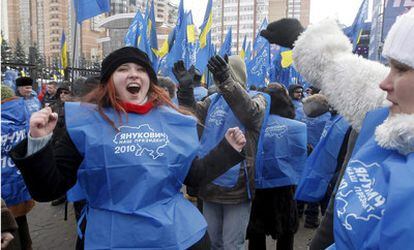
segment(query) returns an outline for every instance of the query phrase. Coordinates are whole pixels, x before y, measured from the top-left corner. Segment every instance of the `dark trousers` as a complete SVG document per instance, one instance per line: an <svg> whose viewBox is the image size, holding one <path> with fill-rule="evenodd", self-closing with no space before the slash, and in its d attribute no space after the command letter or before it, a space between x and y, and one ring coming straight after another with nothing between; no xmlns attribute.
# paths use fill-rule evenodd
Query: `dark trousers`
<svg viewBox="0 0 414 250"><path fill-rule="evenodd" d="M86 201L85 200L81 200L73 203L75 214L76 220L78 224L78 222L79 220L84 206L86 205ZM83 250L84 248L84 236L81 240L79 236L77 236L76 243L76 250ZM85 217L80 226L83 235L85 234L86 224L86 219Z"/></svg>
<svg viewBox="0 0 414 250"><path fill-rule="evenodd" d="M255 234L250 236L249 235L248 249L251 250L266 250L266 238L265 234ZM290 234L285 234L280 236L277 240L276 247L277 250L293 250L294 244L294 234L292 233L288 233Z"/></svg>
<svg viewBox="0 0 414 250"><path fill-rule="evenodd" d="M31 250L32 248L32 241L30 236L28 224L26 215L24 215L15 218L17 225L18 225L18 229L15 235L14 234L15 238L12 242L16 246L20 245L20 248L21 249L24 250ZM12 247L13 244L11 244L9 249L20 249L18 248L16 248Z"/></svg>
<svg viewBox="0 0 414 250"><path fill-rule="evenodd" d="M189 250L210 250L211 248L211 242L208 234L206 231L206 233L201 240L196 243L192 246L187 249Z"/></svg>

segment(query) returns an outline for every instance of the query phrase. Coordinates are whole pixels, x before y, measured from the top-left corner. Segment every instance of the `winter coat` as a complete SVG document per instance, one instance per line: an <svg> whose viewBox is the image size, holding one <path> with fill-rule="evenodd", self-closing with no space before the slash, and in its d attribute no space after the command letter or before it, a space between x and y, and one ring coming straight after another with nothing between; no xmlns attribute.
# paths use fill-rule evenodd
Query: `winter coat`
<svg viewBox="0 0 414 250"><path fill-rule="evenodd" d="M243 62L238 60L236 57L230 56L229 61L232 75L223 82L218 85L219 91L235 115L245 128L246 144L245 148L246 158L246 164L250 194L254 196L255 157L257 149L257 144L265 112L266 104L265 96L259 94L251 98L245 89L246 79L246 69ZM223 204L238 204L251 199L246 183L245 169L241 166L236 186L231 188L223 187L210 183L204 186L200 187L199 195L203 200ZM194 112L201 124L205 124L207 114L212 100L208 98L200 102L196 102L193 93L192 88L179 88L177 94L180 105L188 108ZM203 134L203 127L199 125L199 135Z"/></svg>
<svg viewBox="0 0 414 250"><path fill-rule="evenodd" d="M42 104L43 108L45 106L51 106L57 102L58 98L57 99L57 94L53 95L54 96L50 95L47 91L42 100Z"/></svg>

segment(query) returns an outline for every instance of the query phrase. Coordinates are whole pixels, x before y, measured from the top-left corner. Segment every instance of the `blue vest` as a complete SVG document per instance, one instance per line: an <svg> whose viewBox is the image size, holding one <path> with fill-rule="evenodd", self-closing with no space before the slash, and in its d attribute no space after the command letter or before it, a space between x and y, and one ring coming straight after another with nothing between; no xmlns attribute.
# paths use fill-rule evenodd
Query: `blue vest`
<svg viewBox="0 0 414 250"><path fill-rule="evenodd" d="M307 127L308 144L312 145L313 148L315 148L319 141L322 133L325 127L325 125L331 118L331 113L329 112L325 112L325 113L319 116L315 117L309 117L305 115L302 118L302 122L306 123Z"/></svg>
<svg viewBox="0 0 414 250"><path fill-rule="evenodd" d="M16 205L28 200L32 200L20 172L16 167L9 155L10 149L26 138L29 128L29 115L23 98L19 98L1 104L1 133L2 137L1 142L1 196L5 201L8 206Z"/></svg>
<svg viewBox="0 0 414 250"><path fill-rule="evenodd" d="M301 122L281 117L277 115L270 115L267 124L264 134L263 145L263 149L258 155L255 179L256 188L261 189L285 186L290 185L297 185L299 179L301 175L307 155L306 138L306 125Z"/></svg>
<svg viewBox="0 0 414 250"><path fill-rule="evenodd" d="M118 132L107 123L91 104L65 103L67 129L72 140L84 159L78 171L78 182L84 193L88 204L86 217L87 221L85 236L85 249L186 249L196 243L205 235L207 224L195 206L185 199L180 191L199 146L195 119L178 113L172 109L164 106L152 109L149 113L142 115L128 113L127 122L123 115L123 125L118 127ZM106 109L105 113L114 121L119 121L113 109Z"/></svg>
<svg viewBox="0 0 414 250"><path fill-rule="evenodd" d="M205 97L208 95L208 90L205 88L201 86L199 86L194 88L194 96L196 101L200 101Z"/></svg>
<svg viewBox="0 0 414 250"><path fill-rule="evenodd" d="M217 93L210 96L211 101L205 121L205 126L200 141L201 145L199 153L199 156L203 157L216 146L217 146L224 137L227 129L238 126L245 133L245 129L243 125L234 114L222 95ZM244 161L231 168L222 175L215 179L212 183L219 186L230 188L234 187L237 183L240 175L240 171L245 171L247 181L248 180L247 171L244 166L241 170L241 164L245 164ZM262 129L264 129L267 119L270 107L271 105L266 105L265 117L264 117ZM266 99L268 104L270 103L270 98L267 94L261 93ZM260 136L259 135L258 148L259 153L262 144ZM254 96L259 93L251 90L248 95Z"/></svg>
<svg viewBox="0 0 414 250"><path fill-rule="evenodd" d="M335 199L334 231L335 245L336 249L412 249L414 236L414 201L413 197L414 191L414 152L404 156L395 151L382 148L375 142L375 128L383 122L388 116L389 112L388 108L381 108L367 114L350 160L338 189Z"/></svg>
<svg viewBox="0 0 414 250"><path fill-rule="evenodd" d="M295 199L298 200L310 202L316 202L321 200L325 194L328 186L335 172L337 165L337 159L349 125L345 119L339 115L334 118L333 122L327 122L324 130L321 136L321 140L306 161L306 165L298 186L296 190Z"/></svg>
<svg viewBox="0 0 414 250"><path fill-rule="evenodd" d="M295 120L302 121L302 120L305 115L303 109L303 103L301 101L295 100L292 99L292 103L294 104L295 112Z"/></svg>
<svg viewBox="0 0 414 250"><path fill-rule="evenodd" d="M28 109L29 114L31 114L40 110L41 108L41 104L39 100L36 95L36 92L33 91L31 96L30 97L26 99L26 97L24 100L26 105L27 111Z"/></svg>

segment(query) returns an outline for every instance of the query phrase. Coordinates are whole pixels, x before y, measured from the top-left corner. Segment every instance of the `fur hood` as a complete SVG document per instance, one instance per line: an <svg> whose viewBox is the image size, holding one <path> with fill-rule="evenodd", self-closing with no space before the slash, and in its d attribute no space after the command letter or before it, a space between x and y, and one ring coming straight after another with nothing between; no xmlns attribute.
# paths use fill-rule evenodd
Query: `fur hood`
<svg viewBox="0 0 414 250"><path fill-rule="evenodd" d="M352 45L334 20L327 19L318 24L310 26L301 34L296 42L293 51L293 57L295 66L301 75L314 86L321 89L322 93L327 97L329 104L349 121L353 128L359 131L366 114L369 111L387 104L386 98L386 93L379 88L379 83L385 78L390 69L377 62L367 60L359 56L352 54Z"/></svg>
<svg viewBox="0 0 414 250"><path fill-rule="evenodd" d="M393 149L398 150L400 154L406 155L414 152L414 114L395 114L397 115L390 116L380 125L376 128L375 133L375 138L379 146L388 149Z"/></svg>
<svg viewBox="0 0 414 250"><path fill-rule="evenodd" d="M377 62L368 60L352 53L352 45L334 20L326 19L319 24L308 27L299 37L293 50L293 57L295 66L301 75L313 85L321 89L322 93L326 96L330 105L349 122L356 131L360 131L365 116L368 111L391 104L386 99L386 93L379 88L379 84L388 74L389 68ZM402 154L414 153L414 114L399 114L389 117L375 129L375 138L380 147L397 150Z"/></svg>
<svg viewBox="0 0 414 250"><path fill-rule="evenodd" d="M304 98L302 102L303 104L303 110L305 114L309 117L316 117L321 115L329 111L329 104L325 96L321 94L315 94L308 97Z"/></svg>

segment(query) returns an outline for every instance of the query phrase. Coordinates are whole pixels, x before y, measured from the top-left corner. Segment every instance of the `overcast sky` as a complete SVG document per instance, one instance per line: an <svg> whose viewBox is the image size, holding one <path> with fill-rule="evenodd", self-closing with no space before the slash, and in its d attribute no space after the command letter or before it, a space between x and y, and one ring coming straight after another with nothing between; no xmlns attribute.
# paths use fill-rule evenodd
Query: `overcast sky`
<svg viewBox="0 0 414 250"><path fill-rule="evenodd" d="M331 17L336 18L342 23L346 25L351 25L360 6L363 0L310 0L311 2L310 22L313 23L317 22L327 17ZM207 0L184 0L184 6L186 10L192 10L194 21L197 26L200 26L203 20L204 16L205 9L207 4ZM178 0L174 0L177 2L178 4Z"/></svg>

